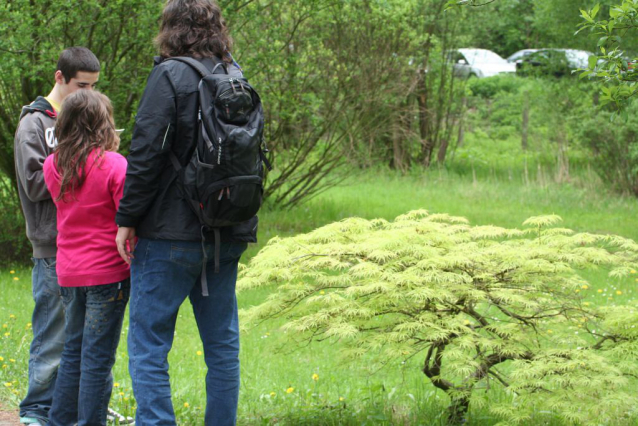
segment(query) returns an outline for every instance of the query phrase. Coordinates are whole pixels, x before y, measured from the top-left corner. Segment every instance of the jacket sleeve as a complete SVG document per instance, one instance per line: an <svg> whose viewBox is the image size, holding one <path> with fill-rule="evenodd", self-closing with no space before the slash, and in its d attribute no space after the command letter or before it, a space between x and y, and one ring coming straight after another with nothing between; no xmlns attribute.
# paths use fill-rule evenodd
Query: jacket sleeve
<svg viewBox="0 0 638 426"><path fill-rule="evenodd" d="M125 182L127 167L127 161L122 157L118 157L116 161L112 168L111 173L109 177L109 188L116 211L119 207L120 201L123 195L123 191Z"/></svg>
<svg viewBox="0 0 638 426"><path fill-rule="evenodd" d="M169 160L168 155L171 150L176 122L176 91L168 69L164 66L159 65L154 68L149 77L138 110L131 144L123 196L120 202L116 218L116 223L121 226L136 227L150 209L158 191L160 176Z"/></svg>
<svg viewBox="0 0 638 426"><path fill-rule="evenodd" d="M44 180L43 166L48 154L46 146L44 130L32 116L28 116L23 119L16 136L15 153L15 158L16 172L23 189L31 202L38 202L52 198L51 197Z"/></svg>

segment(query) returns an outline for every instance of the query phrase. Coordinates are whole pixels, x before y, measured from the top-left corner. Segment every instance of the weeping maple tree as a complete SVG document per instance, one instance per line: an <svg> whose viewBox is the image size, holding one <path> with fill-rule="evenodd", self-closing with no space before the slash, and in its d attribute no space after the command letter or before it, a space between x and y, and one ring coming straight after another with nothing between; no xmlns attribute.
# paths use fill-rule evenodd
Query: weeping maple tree
<svg viewBox="0 0 638 426"><path fill-rule="evenodd" d="M625 416L629 407L637 402L631 388L636 367L635 332L621 324L638 324L633 307L601 310L584 301L582 294L591 285L578 273L583 269L606 266L614 278L630 274L638 261L638 243L621 237L576 232L553 226L561 220L555 215L527 219L524 230L469 225L467 219L415 210L392 221L350 218L292 238L273 238L243 270L239 289L275 286L266 301L242 312L245 327L267 319L284 318L285 337L302 346L310 342L339 341L347 348L343 355L358 358L375 354L382 362L419 357L422 361L421 373L451 398L446 419L451 423L460 423L466 420L470 404L489 407L490 411L512 423L529 420L540 408L569 421L594 423ZM517 402L488 403L487 394L478 392L485 382L501 385Z"/></svg>

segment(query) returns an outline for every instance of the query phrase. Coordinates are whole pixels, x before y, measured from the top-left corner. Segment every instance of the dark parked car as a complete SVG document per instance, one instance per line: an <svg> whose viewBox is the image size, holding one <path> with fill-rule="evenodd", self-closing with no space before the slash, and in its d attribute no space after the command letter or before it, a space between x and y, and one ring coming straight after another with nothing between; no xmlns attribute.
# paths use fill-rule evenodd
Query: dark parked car
<svg viewBox="0 0 638 426"><path fill-rule="evenodd" d="M566 51L553 49L545 49L530 53L524 56L516 62L517 75L526 76L550 76L559 77L570 76L573 70L578 69L568 56Z"/></svg>

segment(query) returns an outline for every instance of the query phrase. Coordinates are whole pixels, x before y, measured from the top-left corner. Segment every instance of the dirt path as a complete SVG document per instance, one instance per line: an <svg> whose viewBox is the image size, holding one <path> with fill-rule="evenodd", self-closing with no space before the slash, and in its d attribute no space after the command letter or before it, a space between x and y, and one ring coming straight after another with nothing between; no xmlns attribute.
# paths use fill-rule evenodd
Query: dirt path
<svg viewBox="0 0 638 426"><path fill-rule="evenodd" d="M19 418L17 410L11 410L0 404L0 426L16 426L20 425Z"/></svg>

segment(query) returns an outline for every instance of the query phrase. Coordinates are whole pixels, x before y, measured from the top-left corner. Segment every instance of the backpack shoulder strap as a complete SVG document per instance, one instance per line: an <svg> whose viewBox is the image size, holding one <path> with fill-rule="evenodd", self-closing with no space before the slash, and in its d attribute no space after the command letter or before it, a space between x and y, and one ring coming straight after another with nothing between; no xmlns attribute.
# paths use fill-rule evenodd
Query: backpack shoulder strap
<svg viewBox="0 0 638 426"><path fill-rule="evenodd" d="M228 75L228 72L224 65L223 61L221 61L215 65L212 71L211 71L201 62L193 58L189 57L172 57L165 60L173 60L185 63L190 66L198 72L202 78L210 74L214 74L219 66L222 66L225 71Z"/></svg>

